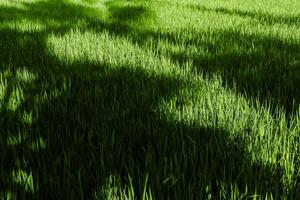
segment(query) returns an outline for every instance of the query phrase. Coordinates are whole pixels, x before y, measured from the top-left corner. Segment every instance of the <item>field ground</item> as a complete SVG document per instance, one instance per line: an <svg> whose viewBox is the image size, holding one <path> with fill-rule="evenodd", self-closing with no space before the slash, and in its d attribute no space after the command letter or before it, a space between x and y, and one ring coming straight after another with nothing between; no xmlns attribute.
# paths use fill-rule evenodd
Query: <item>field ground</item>
<svg viewBox="0 0 300 200"><path fill-rule="evenodd" d="M300 0L294 0L143 0L0 0L0 198L7 199L257 199L300 199Z"/></svg>

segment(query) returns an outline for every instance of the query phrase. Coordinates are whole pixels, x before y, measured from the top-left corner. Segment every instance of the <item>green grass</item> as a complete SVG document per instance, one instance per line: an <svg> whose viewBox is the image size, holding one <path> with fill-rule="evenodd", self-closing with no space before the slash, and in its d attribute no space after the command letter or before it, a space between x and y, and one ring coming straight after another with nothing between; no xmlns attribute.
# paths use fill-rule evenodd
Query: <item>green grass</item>
<svg viewBox="0 0 300 200"><path fill-rule="evenodd" d="M300 194L300 1L296 0L200 0L123 0L0 0L0 199L300 199Z"/></svg>

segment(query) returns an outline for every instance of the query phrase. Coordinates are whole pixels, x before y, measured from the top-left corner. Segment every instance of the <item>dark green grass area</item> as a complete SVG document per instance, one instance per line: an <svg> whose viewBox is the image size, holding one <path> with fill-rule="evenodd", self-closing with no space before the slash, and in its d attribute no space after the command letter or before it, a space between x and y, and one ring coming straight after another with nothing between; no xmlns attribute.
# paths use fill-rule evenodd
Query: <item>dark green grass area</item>
<svg viewBox="0 0 300 200"><path fill-rule="evenodd" d="M293 113L298 108L300 101L300 87L294 87L300 84L300 66L299 59L300 51L299 38L297 37L286 40L279 39L271 35L267 36L262 36L233 29L218 30L214 33L208 32L185 28L178 32L166 32L138 30L127 25L127 21L138 20L139 16L147 17L151 17L150 12L141 6L123 7L112 6L111 10L112 18L112 23L104 24L100 22L92 23L92 27L98 30L107 30L111 33L131 38L135 42L143 46L150 40L156 47L158 41L163 40L174 45L182 45L185 47L175 51L167 48L162 50L161 54L166 55L173 61L182 65L187 62L192 62L196 72L206 72L211 75L220 74L223 78L225 83L235 88L248 97L258 98L263 103L267 102L272 104L273 109L278 106L283 108L288 115ZM196 9L205 12L220 13L231 16L243 16L252 18L271 25L278 23L293 26L299 26L299 22L300 16L289 17L281 16L274 16L257 12L250 12L220 8L213 9L200 6L188 6L188 8ZM198 51L192 52L188 50L199 47L204 48L205 54L200 54Z"/></svg>
<svg viewBox="0 0 300 200"><path fill-rule="evenodd" d="M156 8L161 3L154 1L104 1L88 0L77 3L69 1L51 1L21 2L11 5L0 5L0 158L0 196L7 199L219 199L296 199L299 195L299 113L300 95L299 36L282 39L271 34L267 36L231 28L206 31L183 26L179 29L165 31L158 26L159 18ZM299 20L295 17L288 18L249 12L177 4L178 13L187 9L191 12L218 13L235 16L257 18L268 25L280 23L296 27Z"/></svg>

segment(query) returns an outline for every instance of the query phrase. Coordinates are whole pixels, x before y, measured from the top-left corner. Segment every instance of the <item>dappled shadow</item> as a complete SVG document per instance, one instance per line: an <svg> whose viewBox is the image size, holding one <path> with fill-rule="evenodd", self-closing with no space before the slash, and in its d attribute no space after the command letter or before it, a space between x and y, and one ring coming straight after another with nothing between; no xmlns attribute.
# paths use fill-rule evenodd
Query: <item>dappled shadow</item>
<svg viewBox="0 0 300 200"><path fill-rule="evenodd" d="M52 100L42 104L38 111L38 119L31 124L26 124L19 114L34 108L29 107L6 114L1 125L2 130L6 130L10 138L16 133L23 134L24 140L18 144L10 145L4 143L1 150L4 154L1 169L3 175L11 174L12 171L21 169L32 173L34 185L39 187L35 193L26 192L25 188L12 181L6 176L0 177L4 184L4 190L11 190L19 195L26 195L31 198L72 199L76 198L79 190L87 198L99 187L103 184L110 175L120 176L125 183L128 174L133 176L133 183L138 195L141 191L142 177L148 174L150 187L158 199L163 199L167 198L192 199L199 197L205 198L210 194L218 198L222 183L231 184L233 179L242 192L247 184L249 194L269 192L282 193L282 184L280 178L280 171L271 166L252 165L243 149L243 144L229 138L229 133L223 130L217 130L206 128L199 128L161 119L153 110L152 106L156 105L161 98L166 99L175 94L177 89L186 86L178 80L146 75L143 71L132 71L124 67L119 70L106 72L101 75L101 71L96 70L89 76L90 80L78 76L73 77L67 73L62 74L61 78L70 79L73 83L68 86L68 90ZM46 144L46 148L35 150L30 147L41 137ZM26 86L28 90L35 89L37 84L46 84L42 81L49 82L51 78L47 76L38 81ZM31 104L33 99L29 97L23 104ZM267 189L263 191L255 190L255 187ZM2 141L7 141L6 136L2 135ZM53 88L57 88L54 83L49 83ZM100 73L99 77L92 77L96 73ZM85 63L85 67L90 67L89 63ZM208 191L199 189L208 187ZM265 187L258 187L258 182ZM60 77L55 80L60 82ZM257 173L261 176L253 176ZM187 196L191 194L196 196Z"/></svg>
<svg viewBox="0 0 300 200"><path fill-rule="evenodd" d="M196 71L204 72L212 75L219 74L223 79L225 84L238 89L243 94L249 98L259 99L263 104L267 102L275 108L277 106L282 107L284 111L288 114L296 112L300 102L300 88L296 86L300 84L300 64L299 60L300 46L296 43L291 43L282 41L276 38L254 35L241 34L239 31L219 31L214 39L213 43L207 42L210 37L209 33L200 33L204 39L199 40L197 37L187 40L182 41L188 48L199 47L199 51L207 51L210 53L204 54L184 51L168 52L173 60L183 64L188 61L192 62ZM168 34L164 36L162 33L160 37L164 37L169 41L175 40L172 35Z"/></svg>
<svg viewBox="0 0 300 200"><path fill-rule="evenodd" d="M187 62L191 62L194 66L195 72L204 72L210 75L220 74L225 84L235 88L242 94L248 98L257 99L263 104L267 102L273 109L277 107L283 108L287 115L295 114L298 109L300 102L300 88L296 86L300 84L300 59L299 61L300 49L299 40L292 38L290 40L280 38L275 36L251 33L232 29L222 30L215 30L214 33L196 30L184 29L179 32L157 32L149 30L145 31L132 27L128 30L128 26L123 27L117 31L114 27L121 27L117 21L109 26L100 23L93 28L99 31L104 29L119 35L131 36L133 41L146 46L150 40L153 48L161 54L169 58L176 63L183 65ZM220 9L212 9L204 7L196 7L202 11L219 12L234 15L248 16L259 20L270 25L277 23L285 23L297 26L298 17L285 17L273 16L261 13L243 12ZM164 41L170 47L159 48L159 42ZM182 50L173 49L177 46L182 47ZM127 30L126 32L121 30Z"/></svg>
<svg viewBox="0 0 300 200"><path fill-rule="evenodd" d="M163 199L194 199L198 197L206 198L210 194L217 199L224 182L228 184L228 191L233 182L237 184L241 192L273 193L275 197L283 192L280 170L272 166L253 165L250 162L242 141L236 141L230 137L227 131L194 126L176 122L168 121L153 110L161 100L167 100L174 96L180 89L189 87L188 83L178 78L148 73L138 66L133 69L123 66L113 67L106 63L96 64L86 61L65 64L49 53L46 42L50 34L61 36L77 25L76 20L88 19L83 24L82 29L104 30L115 35L122 34L113 29L118 20L108 24L89 17L90 10L84 7L71 5L57 1L48 1L25 5L25 9L0 7L0 23L24 19L39 20L47 27L29 32L10 27L0 28L0 70L8 73L6 83L8 87L4 95L0 116L0 127L2 131L0 142L1 161L0 172L0 184L1 192L13 191L12 193L25 198L68 199L89 198L95 190L103 184L110 175L121 176L123 184L128 184L126 178L128 174L133 176L133 183L139 197L142 191L142 177L149 173L149 184L156 198ZM183 61L191 58L196 67L212 66L216 68L206 71L214 73L218 70L218 64L225 63L225 67L229 67L236 62L234 52L227 51L228 55L221 55L217 58L212 59L192 57L186 59L187 55L171 54L173 61ZM21 169L32 175L35 192L30 190L12 178L11 174ZM144 8L138 7L134 15L135 7L128 16L122 8L115 9L112 13L117 18L122 18L126 15L126 20L133 20L145 12ZM10 107L10 99L16 88L21 88L23 92L21 103ZM18 78L20 71L26 71L33 76L32 80L23 81ZM244 88L250 87L252 79L245 75L241 80L248 80ZM26 113L31 113L32 119L27 121L23 118ZM240 76L240 72L224 73L227 76L231 75ZM20 141L13 143L8 140L21 137ZM220 35L220 43L224 42L224 36ZM216 59L225 59L220 63L216 63ZM257 90L265 91L257 84ZM264 191L257 191L257 188L264 188ZM244 56L245 62L251 58ZM244 63L235 63L239 67ZM42 100L48 94L47 101ZM172 36L165 36L170 40ZM63 17L58 15L64 12ZM264 186L259 187L258 182ZM148 33L154 37L154 33ZM295 80L289 80L294 84ZM258 58L260 54L253 57ZM192 194L196 196L186 196Z"/></svg>
<svg viewBox="0 0 300 200"><path fill-rule="evenodd" d="M190 6L187 6L190 8L200 10L198 11L212 12L229 15L235 15L243 17L249 17L253 19L257 20L262 23L265 23L271 25L278 23L278 24L291 25L299 26L300 21L300 17L299 15L297 16L293 15L289 16L281 15L283 16L274 15L257 11L250 11L234 9L230 9L222 7L213 8L209 8L201 5L194 5Z"/></svg>

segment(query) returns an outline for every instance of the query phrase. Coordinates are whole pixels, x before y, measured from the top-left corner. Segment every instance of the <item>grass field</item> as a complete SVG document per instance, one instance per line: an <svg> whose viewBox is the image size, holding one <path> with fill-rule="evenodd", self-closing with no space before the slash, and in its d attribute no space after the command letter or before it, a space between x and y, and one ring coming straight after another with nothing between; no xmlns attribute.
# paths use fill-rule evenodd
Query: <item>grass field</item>
<svg viewBox="0 0 300 200"><path fill-rule="evenodd" d="M0 199L201 199L300 199L300 0L90 0L0 0Z"/></svg>

